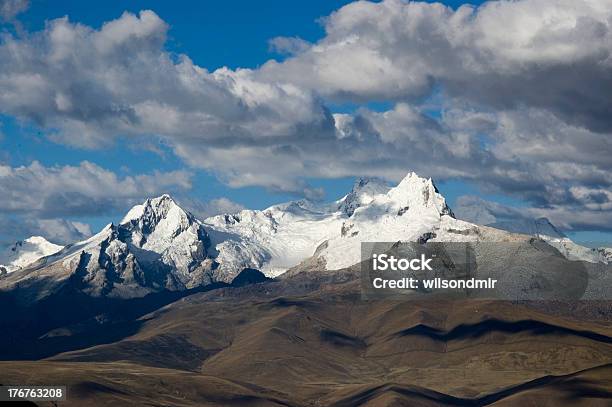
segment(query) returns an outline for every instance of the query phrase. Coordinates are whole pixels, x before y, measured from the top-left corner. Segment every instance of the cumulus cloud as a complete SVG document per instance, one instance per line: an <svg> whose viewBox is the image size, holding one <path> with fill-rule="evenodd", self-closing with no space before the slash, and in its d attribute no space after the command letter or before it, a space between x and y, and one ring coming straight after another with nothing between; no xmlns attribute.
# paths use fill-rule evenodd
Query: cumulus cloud
<svg viewBox="0 0 612 407"><path fill-rule="evenodd" d="M65 220L66 219L41 219L36 222L41 235L47 237L53 241L65 244L71 243L89 237L93 234L90 225L82 222ZM29 233L31 236L37 233Z"/></svg>
<svg viewBox="0 0 612 407"><path fill-rule="evenodd" d="M0 190L3 194L3 198L0 202L0 211L4 214L35 214L43 218L49 217L98 215L118 209L122 209L147 197L157 195L167 191L184 190L191 188L191 174L183 171L161 172L121 177L110 171L90 162L85 161L77 166L58 166L46 167L36 161L27 166L13 167L0 164Z"/></svg>
<svg viewBox="0 0 612 407"><path fill-rule="evenodd" d="M33 235L42 235L56 242L63 243L79 240L91 234L89 226L84 223L65 219L66 217L97 216L124 210L148 197L158 195L165 192L182 191L191 188L191 174L185 171L161 172L120 177L115 173L90 162L83 161L79 166L55 166L47 167L36 161L27 166L13 167L6 165L0 165L0 190L2 194L0 201L0 233L2 241L11 241Z"/></svg>
<svg viewBox="0 0 612 407"><path fill-rule="evenodd" d="M310 48L312 44L298 37L275 37L269 41L269 46L272 51L282 54L294 55L305 51Z"/></svg>
<svg viewBox="0 0 612 407"><path fill-rule="evenodd" d="M13 21L16 16L26 10L29 6L29 0L0 0L0 20L5 21Z"/></svg>
<svg viewBox="0 0 612 407"><path fill-rule="evenodd" d="M261 185L272 189L315 197L321 194L304 180L310 177L379 176L395 181L410 170L441 179L457 178L477 183L487 190L514 195L530 202L535 210L564 212L578 210L590 215L587 221L568 216L568 227L591 227L610 218L612 107L609 96L612 90L612 4L607 0L502 0L454 9L438 4L389 0L380 3L358 2L347 5L325 18L325 36L313 45L296 38L277 38L270 41L274 49L291 55L281 62L270 61L258 69L221 69L211 72L194 64L188 56L172 54L165 49L168 25L153 12L126 13L96 29L64 19L50 20L42 31L17 38L5 33L0 42L0 112L34 122L58 142L85 148L102 148L118 137L160 137L187 165L208 170L232 187ZM62 189L41 202L27 201L37 212L47 213L46 206L87 213L89 201L82 202L69 184L61 184ZM329 106L346 102L364 105L351 114L334 113ZM370 102L384 101L393 106L383 113L366 108Z"/></svg>
<svg viewBox="0 0 612 407"><path fill-rule="evenodd" d="M425 97L441 85L451 95L491 107L506 109L522 106L550 109L567 120L598 131L612 130L612 109L607 96L612 88L612 32L610 28L612 5L608 0L549 0L489 1L478 7L464 5L455 10L438 3L412 2L390 0L379 3L355 2L335 12L325 20L326 36L319 42L301 52L294 58L279 63L272 61L263 66L259 75L267 78L295 83L309 89L315 89L332 99L361 101L376 100L405 100Z"/></svg>
<svg viewBox="0 0 612 407"><path fill-rule="evenodd" d="M0 219L0 246L13 244L15 242L31 236L42 236L53 243L65 245L73 242L82 240L92 235L92 231L89 225L85 223L58 218L48 219L40 219L24 217L12 217L2 216Z"/></svg>
<svg viewBox="0 0 612 407"><path fill-rule="evenodd" d="M6 35L0 48L0 100L4 112L29 119L49 129L56 129L55 139L78 146L95 147L106 144L117 135L160 134L170 137L178 143L205 142L211 145L252 143L254 134L266 140L290 135L301 124L308 125L328 120L323 108L312 94L289 84L262 83L252 80L250 70L233 71L223 68L212 73L193 64L187 56L170 54L163 49L168 25L151 11L142 11L138 16L128 13L115 20L106 23L98 30L71 22L66 18L50 21L44 30L23 40Z"/></svg>

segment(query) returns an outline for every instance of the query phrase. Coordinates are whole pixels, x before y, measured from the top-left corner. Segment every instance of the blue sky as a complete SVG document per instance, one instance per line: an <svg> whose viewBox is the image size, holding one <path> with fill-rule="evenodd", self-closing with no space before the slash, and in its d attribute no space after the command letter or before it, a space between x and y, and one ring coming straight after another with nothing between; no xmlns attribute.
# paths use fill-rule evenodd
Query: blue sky
<svg viewBox="0 0 612 407"><path fill-rule="evenodd" d="M348 1L319 0L306 2L267 1L262 3L246 1L233 2L151 1L108 1L97 3L74 1L36 1L20 18L28 32L42 30L47 20L68 16L70 20L96 27L119 16L125 11L137 12L144 9L152 9L171 25L169 45L172 51L187 54L199 65L211 70L224 66L232 68L245 67L256 67L272 57L280 57L269 50L268 39L278 36L296 36L315 41L323 35L323 30L316 20L343 5ZM152 169L169 170L183 167L182 163L170 152L161 157L157 154L120 143L110 149L96 150L75 149L49 141L43 133L34 128L22 125L12 118L4 115L2 130L5 136L1 142L2 149L14 166L28 164L35 159L46 165L76 165L85 159L107 168L119 168L125 173L146 172ZM229 188L205 171L197 171L193 195L202 200L225 197L251 208L264 208L276 203L296 198L292 195L270 192L262 187ZM316 180L317 185L324 186L329 197L335 197L351 188L353 179ZM117 213L108 216L80 218L97 229L122 214Z"/></svg>
<svg viewBox="0 0 612 407"><path fill-rule="evenodd" d="M24 31L31 32L43 30L47 21L65 16L71 20L98 29L105 22L118 18L125 11L136 13L143 9L151 9L170 26L165 48L172 53L188 55L194 63L211 71L224 66L233 70L239 68L258 68L271 58L282 60L287 57L271 50L268 41L275 37L296 37L314 43L325 36L324 29L318 20L344 5L347 1L319 0L296 2L270 0L262 2L242 1L210 2L172 1L107 1L103 2L55 1L51 2L34 0L28 9L18 17ZM46 166L78 165L85 160L106 168L111 168L120 175L179 170L187 168L194 173L192 189L182 193L189 197L204 201L224 196L248 208L263 208L272 204L296 198L296 194L274 191L262 186L231 188L208 171L191 167L173 153L164 140L153 138L157 152L142 148L138 141L119 139L106 149L85 149L50 140L47 131L6 114L1 116L0 162L14 166L28 165L35 160ZM476 184L450 178L437 184L452 206L461 195L475 195L491 201L519 208L528 204L524 200L499 193L484 192ZM326 199L337 199L348 191L355 179L351 176L330 179L304 176L313 188L323 188ZM117 208L112 213L73 218L91 224L93 231L121 215ZM580 242L596 241L611 242L612 238L608 232L579 231L569 234ZM330 101L327 105L333 112L353 113L365 104ZM364 105L372 111L383 111L392 108L393 102L371 102ZM447 1L443 3L455 8L464 3L460 1ZM5 24L4 30L15 31L14 27ZM434 109L428 113L435 116L440 113Z"/></svg>
<svg viewBox="0 0 612 407"><path fill-rule="evenodd" d="M261 2L241 1L214 2L168 1L108 1L96 4L74 1L34 2L29 10L22 15L21 20L29 31L43 30L46 20L68 16L70 20L96 27L119 16L125 11L137 12L143 9L152 9L171 26L169 44L172 51L189 55L197 64L211 70L226 66L233 69L243 67L257 67L271 58L283 58L269 49L268 40L278 36L296 36L314 42L325 34L318 20L351 1L318 0L305 2L272 1ZM84 159L108 168L119 168L126 172L146 172L152 169L169 170L184 166L170 151L163 158L157 154L120 143L110 149L98 150L87 150L70 148L50 141L37 129L22 126L9 116L3 118L3 131L6 136L2 142L3 149L9 153L11 165L26 165L34 159L46 165L76 165ZM201 199L227 197L250 208L261 209L276 203L296 198L295 195L272 192L260 187L240 188L229 188L205 171L199 171L195 180L195 195ZM324 188L328 199L337 199L352 188L353 177L333 180L311 179L312 185ZM444 191L450 201L467 191L476 192L475 188L460 182L450 182L443 185ZM107 223L108 217L83 219L99 227ZM337 111L353 111L356 107L349 105L336 106ZM444 3L455 7L463 2L449 1Z"/></svg>
<svg viewBox="0 0 612 407"><path fill-rule="evenodd" d="M175 51L188 54L197 64L211 70L224 66L232 68L247 67L256 67L272 57L280 57L269 51L268 40L278 36L296 36L314 43L324 35L324 30L317 21L351 1L325 0L295 1L269 0L259 2L243 0L218 2L208 1L133 1L110 0L98 3L60 0L51 2L35 0L31 8L23 14L23 20L26 27L31 30L42 29L46 20L68 15L70 19L98 28L103 22L116 18L125 11L137 12L144 9L152 9L163 19L171 25L169 46ZM483 1L473 1L469 2L451 0L440 2L456 8L462 4L479 4Z"/></svg>

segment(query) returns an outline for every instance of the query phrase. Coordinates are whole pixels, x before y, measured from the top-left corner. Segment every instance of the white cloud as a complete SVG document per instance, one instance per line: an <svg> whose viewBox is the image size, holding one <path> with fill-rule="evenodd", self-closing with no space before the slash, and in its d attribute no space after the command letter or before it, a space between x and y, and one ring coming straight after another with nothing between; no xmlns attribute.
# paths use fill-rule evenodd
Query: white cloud
<svg viewBox="0 0 612 407"><path fill-rule="evenodd" d="M412 2L390 0L379 3L356 2L339 9L325 20L326 36L317 43L282 63L271 61L263 66L258 75L266 79L294 83L336 100L405 100L425 97L440 86L451 95L485 106L507 109L521 105L550 109L567 120L592 129L612 130L611 107L607 96L612 88L612 32L610 25L612 14L612 3L607 0L549 0L489 1L478 7L465 5L455 10L438 3Z"/></svg>
<svg viewBox="0 0 612 407"><path fill-rule="evenodd" d="M36 214L42 218L63 216L97 215L118 209L122 209L147 197L170 191L191 189L191 174L183 171L176 171L164 173L160 172L121 177L114 173L90 162L85 161L77 166L58 166L46 167L36 161L27 166L13 167L0 164L0 188L3 198L0 202L0 211L4 214Z"/></svg>
<svg viewBox="0 0 612 407"><path fill-rule="evenodd" d="M29 6L29 0L0 0L0 20L8 21L12 21L17 15L26 10Z"/></svg>
<svg viewBox="0 0 612 407"><path fill-rule="evenodd" d="M310 48L312 44L300 38L296 37L276 37L269 40L269 46L272 51L282 54L287 54L292 55L300 53L305 51Z"/></svg>
<svg viewBox="0 0 612 407"><path fill-rule="evenodd" d="M34 162L27 166L12 167L0 164L0 189L2 196L0 200L0 241L9 242L33 235L42 235L55 242L62 243L74 242L92 234L88 224L66 219L67 218L108 215L124 211L148 197L156 196L168 192L186 191L190 189L192 174L186 171L154 172L147 174L120 176L91 162L84 161L77 166L45 166L38 162Z"/></svg>
<svg viewBox="0 0 612 407"><path fill-rule="evenodd" d="M63 245L82 240L92 235L90 226L81 222L72 221L59 218L45 219L38 219L25 216L12 217L0 216L0 246L8 245L31 236L43 236L48 240L54 243Z"/></svg>
<svg viewBox="0 0 612 407"><path fill-rule="evenodd" d="M306 178L372 175L396 180L410 169L435 178L459 178L530 201L536 208L606 209L612 181L612 107L609 96L612 91L612 3L607 0L529 0L488 2L479 7L463 6L456 10L438 4L390 0L379 3L359 2L347 5L325 19L325 37L313 45L295 38L274 38L271 45L292 55L282 62L269 61L259 69L221 69L211 72L194 64L188 56L169 53L165 47L169 25L152 12L126 13L96 29L64 19L50 20L42 31L17 38L5 33L0 42L0 112L31 121L48 132L55 141L79 147L102 148L118 137L160 138L189 166L206 169L234 188L255 185L312 196L321 193L308 185ZM6 210L17 211L21 205L39 213L65 205L67 211L87 212L91 201L73 197L96 195L59 180L56 192L40 202L30 199L19 205L12 194ZM127 191L122 200L159 189L149 181L132 177L111 181ZM354 114L333 114L327 106L339 102L364 103ZM384 113L365 108L365 103L382 101L393 106ZM430 113L432 100L442 117Z"/></svg>
<svg viewBox="0 0 612 407"><path fill-rule="evenodd" d="M33 230L28 231L25 235L41 235L53 242L57 242L61 244L66 244L85 239L86 238L92 235L91 227L87 224L80 222L64 220L65 219L42 219L35 222Z"/></svg>

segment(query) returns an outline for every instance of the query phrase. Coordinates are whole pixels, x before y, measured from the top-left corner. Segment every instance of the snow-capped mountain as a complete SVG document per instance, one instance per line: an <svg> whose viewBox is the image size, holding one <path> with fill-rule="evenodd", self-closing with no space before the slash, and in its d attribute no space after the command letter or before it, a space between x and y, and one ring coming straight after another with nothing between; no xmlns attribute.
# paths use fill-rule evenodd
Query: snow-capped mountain
<svg viewBox="0 0 612 407"><path fill-rule="evenodd" d="M147 200L144 204L133 207L126 215L120 223L120 229L127 232L124 239L137 254L139 258L146 258L159 256L159 260L164 264L176 270L175 274L182 284L188 287L194 284L192 273L202 266L202 262L206 262L210 243L210 239L202 223L191 214L183 209L168 195L163 195L158 198Z"/></svg>
<svg viewBox="0 0 612 407"><path fill-rule="evenodd" d="M369 204L378 195L386 194L391 188L388 184L381 180L376 178L360 178L355 183L351 191L339 201L338 209L349 217L352 216L356 209L362 206Z"/></svg>
<svg viewBox="0 0 612 407"><path fill-rule="evenodd" d="M580 245L574 242L570 239L566 237L553 237L545 235L539 235L539 237L550 245L554 247L565 257L570 260L575 260L586 261L592 263L597 263L612 264L612 250L605 248L591 248Z"/></svg>
<svg viewBox="0 0 612 407"><path fill-rule="evenodd" d="M304 200L273 206L264 210L244 210L232 215L220 215L203 220L210 232L212 242L217 252L217 261L220 265L219 270L221 277L227 280L243 268L250 267L261 270L268 276L278 275L312 255L316 247L340 230L344 216L336 204L326 205L317 204Z"/></svg>
<svg viewBox="0 0 612 407"><path fill-rule="evenodd" d="M252 267L260 269L268 276L276 276L315 254L317 248L337 237L346 237L347 231L346 223L359 209L369 205L377 197L388 193L392 188L384 181L374 178L360 178L355 183L351 191L338 201L327 203L317 203L306 200L301 200L272 206L264 210L244 210L235 214L214 216L203 221L209 228L213 244L218 252L219 272L224 276L231 276L243 267ZM355 258L347 258L346 262L352 262Z"/></svg>
<svg viewBox="0 0 612 407"><path fill-rule="evenodd" d="M332 270L350 266L360 261L360 243L370 241L390 242L427 240L452 241L474 240L484 235L475 233L479 226L455 219L443 196L439 193L432 181L410 172L396 187L391 187L383 181L370 178L359 179L348 194L336 202L319 204L305 200L276 205L262 211L245 210L233 215L220 215L204 220L210 231L212 241L218 253L221 274L230 276L243 267L252 267L260 269L268 276L275 276L315 255L321 268ZM486 227L488 235L505 233Z"/></svg>
<svg viewBox="0 0 612 407"><path fill-rule="evenodd" d="M575 260L586 261L592 263L599 263L608 264L612 263L612 250L604 248L590 248L577 244L570 239L556 227L547 218L529 219L526 218L517 220L492 223L489 226L515 233L520 233L534 236L545 241L550 245L554 247L565 257L570 260Z"/></svg>
<svg viewBox="0 0 612 407"><path fill-rule="evenodd" d="M150 199L130 210L119 225L109 224L102 231L86 240L67 246L59 252L41 259L37 266L7 276L0 285L13 286L17 284L24 286L34 282L44 282L44 286L38 288L43 294L61 287L68 286L94 296L135 297L162 290L178 290L207 284L213 281L211 273L216 264L208 255L210 244L209 236L200 221L181 208L167 194L154 199Z"/></svg>
<svg viewBox="0 0 612 407"><path fill-rule="evenodd" d="M204 220L217 253L216 259L219 264L218 277L226 280L245 267L253 267L262 270L267 276L276 276L307 259L315 262L318 268L332 270L348 267L361 261L360 242L435 241L484 241L495 242L525 240L531 237L538 237L548 241L570 260L583 260L593 262L605 262L603 256L594 256L592 250L573 243L547 220L537 220L531 230L506 231L495 227L481 226L457 219L431 180L423 178L414 173L409 173L397 186L392 187L382 180L371 178L358 179L349 193L336 202L321 204L303 200L273 206L262 211L245 210L235 214L218 215Z"/></svg>
<svg viewBox="0 0 612 407"><path fill-rule="evenodd" d="M386 190L378 188L374 189L377 193L371 194L372 188L367 189L367 193L359 194L360 205L351 212L343 213L341 228L330 235L324 247L318 252L318 257L324 261L326 268L332 270L350 266L361 261L360 242L381 242L442 240L451 241L457 238L453 231L462 231L461 236L464 240L475 225L455 219L443 196L438 191L431 179L422 178L411 172L395 187ZM352 192L343 199L339 208L343 209L346 202L360 185L356 184Z"/></svg>
<svg viewBox="0 0 612 407"><path fill-rule="evenodd" d="M143 204L134 206L117 225L111 224L89 239L67 246L55 254L41 258L31 266L0 279L0 290L34 287L37 298L66 286L94 296L129 298L163 290L180 290L209 284L213 282L230 282L244 269L259 269L268 277L277 276L295 267L307 269L304 264L313 265L319 270L337 270L359 263L361 259L360 242L482 241L487 242L528 241L535 233L519 234L490 227L477 225L457 219L431 180L410 173L395 188L376 178L359 179L347 195L332 203L318 203L302 200L272 206L264 210L244 210L237 213L214 216L201 221L183 209L168 195L146 200ZM608 263L612 255L609 249L594 251L575 244L559 233L538 236L546 240L567 258ZM559 232L551 225L540 221L539 232Z"/></svg>
<svg viewBox="0 0 612 407"><path fill-rule="evenodd" d="M53 254L61 250L63 246L57 245L47 241L44 237L38 236L33 236L21 241L17 242L0 253L0 275L4 273L10 273L20 269L32 263L45 256Z"/></svg>

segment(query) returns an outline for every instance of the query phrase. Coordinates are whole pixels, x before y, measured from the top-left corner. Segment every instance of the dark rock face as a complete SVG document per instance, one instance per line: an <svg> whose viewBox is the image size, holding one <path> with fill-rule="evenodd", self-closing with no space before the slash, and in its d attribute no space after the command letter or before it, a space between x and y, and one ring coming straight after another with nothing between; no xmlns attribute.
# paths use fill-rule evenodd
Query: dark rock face
<svg viewBox="0 0 612 407"><path fill-rule="evenodd" d="M434 232L427 232L418 238L417 242L420 244L424 244L431 239L436 237L436 233Z"/></svg>
<svg viewBox="0 0 612 407"><path fill-rule="evenodd" d="M270 281L271 279L267 277L260 271L255 269L249 268L245 268L232 280L231 285L235 287L240 287L252 284L255 284L263 282Z"/></svg>

